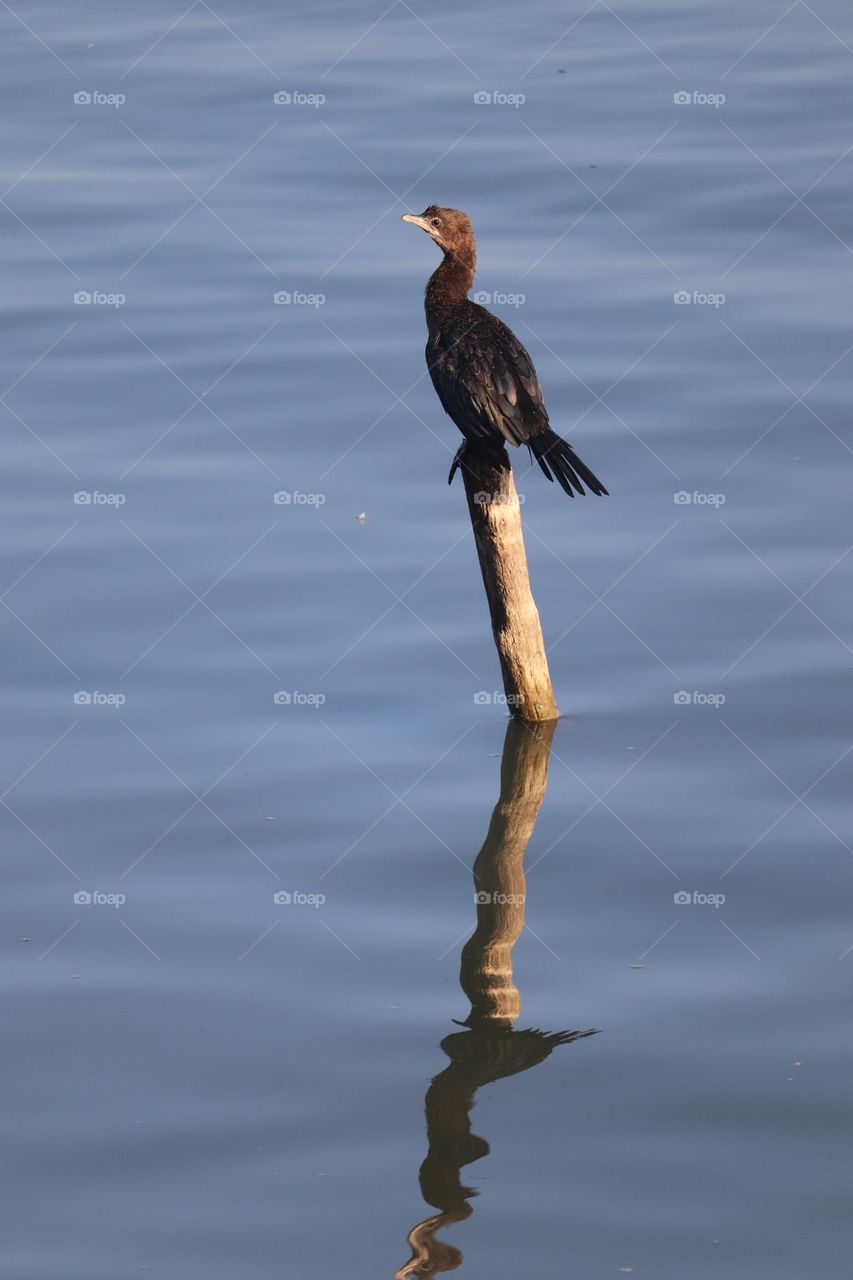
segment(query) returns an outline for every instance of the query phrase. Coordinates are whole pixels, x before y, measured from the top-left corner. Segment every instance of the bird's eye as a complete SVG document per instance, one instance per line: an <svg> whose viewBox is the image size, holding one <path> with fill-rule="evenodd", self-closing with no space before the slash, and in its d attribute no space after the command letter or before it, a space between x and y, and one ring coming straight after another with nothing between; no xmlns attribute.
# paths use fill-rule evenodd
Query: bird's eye
<svg viewBox="0 0 853 1280"><path fill-rule="evenodd" d="M441 225L441 220L436 217L431 219L431 225L436 228L439 228Z"/></svg>

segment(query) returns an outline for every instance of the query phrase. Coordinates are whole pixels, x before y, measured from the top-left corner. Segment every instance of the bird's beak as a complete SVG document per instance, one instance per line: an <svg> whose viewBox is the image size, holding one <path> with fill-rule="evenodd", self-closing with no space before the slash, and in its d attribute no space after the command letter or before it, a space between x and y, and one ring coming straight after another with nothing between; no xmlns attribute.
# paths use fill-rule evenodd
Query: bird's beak
<svg viewBox="0 0 853 1280"><path fill-rule="evenodd" d="M410 223L419 227L429 234L432 234L433 230L428 221L424 217L407 214L401 217L402 221Z"/></svg>

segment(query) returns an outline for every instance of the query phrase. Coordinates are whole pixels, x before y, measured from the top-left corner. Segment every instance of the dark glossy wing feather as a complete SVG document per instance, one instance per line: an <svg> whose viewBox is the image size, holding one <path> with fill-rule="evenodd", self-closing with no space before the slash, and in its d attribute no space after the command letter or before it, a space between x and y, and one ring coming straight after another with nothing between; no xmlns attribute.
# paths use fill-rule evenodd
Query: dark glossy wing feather
<svg viewBox="0 0 853 1280"><path fill-rule="evenodd" d="M506 442L517 446L548 430L549 423L535 369L529 354L508 327L484 308L469 301L446 327L431 333L426 352L427 362L434 386L445 410L469 440L494 446Z"/></svg>

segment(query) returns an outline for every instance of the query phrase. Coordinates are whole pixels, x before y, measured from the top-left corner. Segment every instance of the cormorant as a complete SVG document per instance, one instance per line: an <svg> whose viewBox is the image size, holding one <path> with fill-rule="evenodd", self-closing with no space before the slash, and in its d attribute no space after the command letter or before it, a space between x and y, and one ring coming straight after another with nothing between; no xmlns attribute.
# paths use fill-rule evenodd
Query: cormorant
<svg viewBox="0 0 853 1280"><path fill-rule="evenodd" d="M467 297L475 276L476 248L471 222L463 211L430 205L420 216L405 214L402 219L422 228L444 252L444 259L427 283L425 304L428 332L426 364L441 404L466 439L454 459L448 480L450 484L468 446L500 459L505 444L527 444L549 481L555 478L568 495L585 494L584 483L596 496L609 493L569 444L551 429L533 362L522 344L501 320Z"/></svg>

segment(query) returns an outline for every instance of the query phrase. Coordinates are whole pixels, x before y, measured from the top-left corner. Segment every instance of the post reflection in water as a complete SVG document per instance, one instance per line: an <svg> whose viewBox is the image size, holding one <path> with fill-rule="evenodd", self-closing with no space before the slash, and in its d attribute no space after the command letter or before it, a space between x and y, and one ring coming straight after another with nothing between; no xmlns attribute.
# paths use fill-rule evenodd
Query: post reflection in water
<svg viewBox="0 0 853 1280"><path fill-rule="evenodd" d="M471 1216L470 1200L477 1192L461 1183L460 1169L489 1153L489 1143L471 1132L470 1113L478 1087L524 1071L545 1060L556 1047L597 1033L593 1030L546 1033L536 1029L513 1031L522 1001L513 980L512 949L525 924L525 881L523 860L546 790L550 749L556 722L537 725L509 722L502 755L500 793L485 840L473 867L477 921L475 930L462 950L460 984L472 1007L463 1024L468 1030L449 1035L440 1043L451 1064L432 1080L425 1099L428 1151L418 1176L424 1201L439 1211L415 1225L407 1236L412 1256L395 1274L395 1280L404 1280L454 1270L462 1262L461 1250L436 1237L437 1230Z"/></svg>

